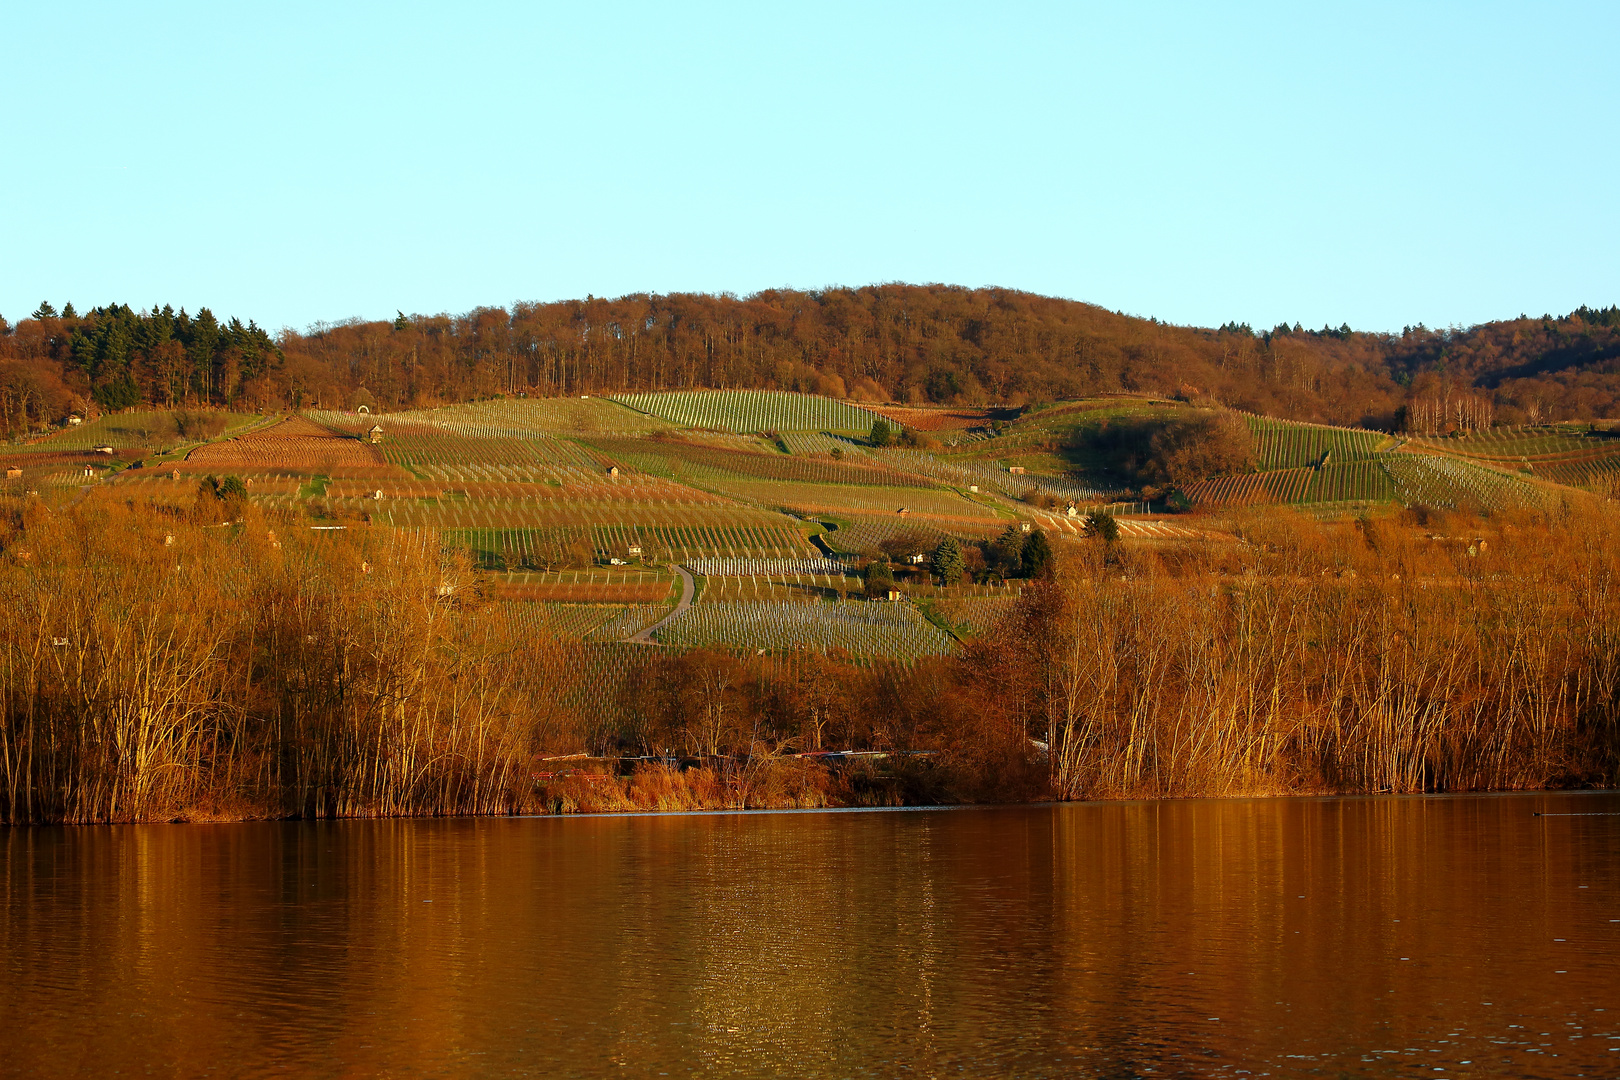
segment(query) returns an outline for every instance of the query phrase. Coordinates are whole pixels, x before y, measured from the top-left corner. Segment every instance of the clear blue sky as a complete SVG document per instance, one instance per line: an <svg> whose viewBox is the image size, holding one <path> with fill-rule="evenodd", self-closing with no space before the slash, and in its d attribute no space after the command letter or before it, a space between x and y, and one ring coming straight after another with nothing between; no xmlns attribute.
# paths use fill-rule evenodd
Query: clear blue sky
<svg viewBox="0 0 1620 1080"><path fill-rule="evenodd" d="M9 131L0 165L0 313L15 322L38 304L169 303L254 318L268 327L637 291L748 291L900 280L1019 287L1182 323L1450 325L1620 301L1619 4L1477 4L785 4L217 3L7 5L0 91Z"/></svg>

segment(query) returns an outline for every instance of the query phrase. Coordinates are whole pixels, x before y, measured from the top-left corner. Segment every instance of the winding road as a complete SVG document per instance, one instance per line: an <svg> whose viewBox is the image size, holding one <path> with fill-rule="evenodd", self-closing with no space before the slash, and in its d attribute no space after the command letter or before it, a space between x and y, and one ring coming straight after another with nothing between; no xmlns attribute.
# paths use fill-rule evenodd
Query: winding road
<svg viewBox="0 0 1620 1080"><path fill-rule="evenodd" d="M691 574L685 569L677 565L672 565L671 569L682 579L682 593L675 607L667 616L636 634L623 640L625 643L648 644L656 645L661 644L652 637L653 632L663 627L691 607L695 593L695 583Z"/></svg>

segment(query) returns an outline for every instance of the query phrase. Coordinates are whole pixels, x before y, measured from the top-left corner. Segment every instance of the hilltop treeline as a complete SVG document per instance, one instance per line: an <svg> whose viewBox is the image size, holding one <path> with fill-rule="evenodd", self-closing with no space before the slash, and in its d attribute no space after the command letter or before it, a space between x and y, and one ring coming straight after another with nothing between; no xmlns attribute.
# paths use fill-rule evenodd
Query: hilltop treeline
<svg viewBox="0 0 1620 1080"><path fill-rule="evenodd" d="M203 487L191 507L141 505L98 494L52 513L33 500L0 510L0 822L477 813L575 809L777 806L1059 798L1529 788L1615 781L1620 692L1620 515L1598 504L1577 515L1488 520L1426 516L1325 524L1272 509L1230 522L1247 542L1140 548L1099 539L1063 543L1004 625L952 657L903 668L804 654L776 657L629 647L629 667L607 668L581 643L510 633L493 617L465 560L391 529L314 532L265 519L229 481ZM831 767L793 751L873 750L889 757Z"/></svg>
<svg viewBox="0 0 1620 1080"><path fill-rule="evenodd" d="M1240 323L1204 330L1127 316L1092 305L1001 289L883 285L818 291L769 290L752 296L648 295L483 308L461 315L401 315L391 322L351 322L270 336L253 324L164 309L141 313L116 304L82 314L45 305L12 328L0 320L0 409L13 429L73 406L115 408L135 403L398 408L514 393L567 394L694 387L787 389L868 400L1017 404L1123 391L1213 399L1232 407L1288 418L1393 429L1417 416L1423 429L1609 416L1620 410L1620 307L1501 321L1463 330L1405 329L1400 335L1282 326L1259 333Z"/></svg>

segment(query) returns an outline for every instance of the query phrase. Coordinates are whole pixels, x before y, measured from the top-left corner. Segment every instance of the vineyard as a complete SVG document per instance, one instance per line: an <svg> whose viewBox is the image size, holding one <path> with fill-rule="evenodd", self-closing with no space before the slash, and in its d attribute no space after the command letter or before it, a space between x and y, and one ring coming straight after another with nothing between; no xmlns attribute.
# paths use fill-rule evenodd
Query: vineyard
<svg viewBox="0 0 1620 1080"><path fill-rule="evenodd" d="M850 457L867 454L865 448L849 439L835 436L822 432L783 432L780 437L790 454L801 456L832 456L835 452Z"/></svg>
<svg viewBox="0 0 1620 1080"><path fill-rule="evenodd" d="M301 417L291 417L262 430L198 447L189 454L181 467L194 472L254 471L320 472L326 473L341 469L391 476L400 472L384 461L375 448L355 438L341 435Z"/></svg>
<svg viewBox="0 0 1620 1080"><path fill-rule="evenodd" d="M821 568L822 561L811 556L812 549L796 529L771 524L725 523L712 525L694 524L672 526L597 523L568 526L508 528L448 528L443 531L444 544L465 548L482 568L502 570L541 569L584 559L605 563L614 558L651 565L678 562L701 566L720 561L733 565L767 565L785 568L769 572L842 573L841 567L831 571Z"/></svg>
<svg viewBox="0 0 1620 1080"><path fill-rule="evenodd" d="M902 427L924 432L955 431L984 427L988 427L992 419L990 411L985 409L937 408L906 407L886 405L875 405L866 407L872 412L885 418Z"/></svg>
<svg viewBox="0 0 1620 1080"><path fill-rule="evenodd" d="M1605 432L1573 432L1566 429L1495 429L1449 438L1410 438L1408 445L1441 454L1510 463L1530 459L1542 459L1573 455L1620 452L1620 440Z"/></svg>
<svg viewBox="0 0 1620 1080"><path fill-rule="evenodd" d="M1378 432L1303 424L1250 415L1245 417L1250 430L1252 453L1256 468L1262 472L1311 466L1324 462L1341 462L1365 460L1373 456L1388 437Z"/></svg>
<svg viewBox="0 0 1620 1080"><path fill-rule="evenodd" d="M37 489L48 502L83 497L78 487L104 483L142 501L191 508L204 475L240 477L250 501L281 528L360 531L363 544L409 543L476 570L465 613L519 639L565 638L588 650L588 691L560 686L558 695L597 710L659 650L621 643L660 622L682 592L678 567L698 576L698 602L655 633L664 644L774 653L789 666L808 654L838 648L869 663L906 662L953 651L957 635L989 634L1013 609L1018 585L935 584L922 557L952 537L983 567L971 545L1022 525L1044 530L1056 546L1082 542L1085 513L1107 506L1127 544L1224 543L1221 524L1151 512L1140 488L1125 490L1066 439L1120 418L1139 426L1186 415L1186 404L1135 396L1062 404L1015 416L1012 410L864 408L810 395L755 391L692 391L586 399L510 399L386 414L317 412L295 417L196 417L134 412L105 418L5 451L14 493ZM1182 493L1196 509L1284 503L1338 514L1390 503L1491 509L1545 504L1562 484L1609 491L1620 482L1620 439L1571 427L1491 431L1460 437L1396 440L1382 434L1246 416L1257 472L1189 483ZM885 554L894 560L902 603L851 601L864 591L854 568ZM916 439L878 449L866 437L879 412L907 430L952 433L974 441L953 447ZM206 440L177 443L180 426ZM383 427L379 444L364 439L374 424Z"/></svg>
<svg viewBox="0 0 1620 1080"><path fill-rule="evenodd" d="M759 575L705 577L699 599L700 604L743 601L782 601L811 602L843 597L852 590L858 591L859 581L841 574L784 574L775 576Z"/></svg>
<svg viewBox="0 0 1620 1080"><path fill-rule="evenodd" d="M463 437L522 438L536 435L638 433L668 428L664 422L604 398L525 398L453 405L377 415L329 411L311 411L306 414L314 421L358 435L377 423L390 433L398 425L427 427Z"/></svg>
<svg viewBox="0 0 1620 1080"><path fill-rule="evenodd" d="M1525 481L1495 471L1454 459L1428 455L1400 453L1388 455L1386 461L1399 499L1408 504L1420 503L1437 506L1500 509L1539 505L1546 501L1546 494Z"/></svg>
<svg viewBox="0 0 1620 1080"><path fill-rule="evenodd" d="M674 579L667 575L649 571L634 571L584 569L549 572L518 571L495 576L490 583L490 591L496 598L506 601L593 603L612 603L638 605L660 605L673 596Z"/></svg>
<svg viewBox="0 0 1620 1080"><path fill-rule="evenodd" d="M1016 599L1011 597L964 597L933 600L930 606L936 615L963 632L974 635L983 635L993 630L1014 612Z"/></svg>
<svg viewBox="0 0 1620 1080"><path fill-rule="evenodd" d="M98 446L106 445L118 450L152 451L204 440L207 436L200 434L182 434L174 412L162 411L132 411L103 416L81 424L67 427L23 446L7 448L7 454L22 452L54 453L91 451ZM226 413L195 414L202 427L210 427L229 435L264 421L256 414Z"/></svg>
<svg viewBox="0 0 1620 1080"><path fill-rule="evenodd" d="M1373 459L1326 465L1316 469L1304 468L1217 478L1190 485L1183 494L1196 506L1227 507L1272 503L1294 504L1404 502L1448 507L1470 505L1500 508L1536 501L1540 493L1501 474L1453 460L1398 452Z"/></svg>
<svg viewBox="0 0 1620 1080"><path fill-rule="evenodd" d="M929 477L959 489L975 487L1011 498L1022 498L1033 489L1061 500L1077 502L1097 501L1105 495L1105 491L1091 483L1069 478L1027 473L1014 475L1003 462L961 458L940 458L919 450L892 449L873 452L873 457L890 464L895 469L915 475Z"/></svg>
<svg viewBox="0 0 1620 1080"><path fill-rule="evenodd" d="M598 642L616 642L631 637L655 623L669 612L664 604L604 604L507 601L495 604L486 616L518 640L549 637Z"/></svg>
<svg viewBox="0 0 1620 1080"><path fill-rule="evenodd" d="M767 602L698 603L654 633L660 643L684 646L719 646L770 651L843 649L858 657L887 657L906 660L949 654L955 648L955 639L922 617L913 607L902 603L860 601L811 603Z"/></svg>
<svg viewBox="0 0 1620 1080"><path fill-rule="evenodd" d="M867 457L841 462L827 459L741 450L684 441L658 440L595 440L591 443L605 460L650 474L692 483L712 484L741 479L756 479L836 484L846 486L889 486L911 482L928 483L921 475L909 474L894 464L881 464Z"/></svg>
<svg viewBox="0 0 1620 1080"><path fill-rule="evenodd" d="M1454 457L1528 475L1572 487L1600 489L1608 493L1620 468L1620 440L1606 432L1578 432L1556 429L1513 429L1475 433L1460 438L1412 439L1409 446L1443 456Z"/></svg>
<svg viewBox="0 0 1620 1080"><path fill-rule="evenodd" d="M729 391L709 390L617 395L613 400L643 413L683 427L737 432L838 431L866 434L878 416L873 412L829 398L775 391Z"/></svg>
<svg viewBox="0 0 1620 1080"><path fill-rule="evenodd" d="M847 569L844 564L823 558L784 559L780 558L700 558L685 562L686 567L694 573L707 576L831 575L843 575Z"/></svg>
<svg viewBox="0 0 1620 1080"><path fill-rule="evenodd" d="M1389 501L1397 496L1397 489L1391 474L1383 462L1376 460L1361 460L1327 464L1313 471L1303 502L1376 502Z"/></svg>

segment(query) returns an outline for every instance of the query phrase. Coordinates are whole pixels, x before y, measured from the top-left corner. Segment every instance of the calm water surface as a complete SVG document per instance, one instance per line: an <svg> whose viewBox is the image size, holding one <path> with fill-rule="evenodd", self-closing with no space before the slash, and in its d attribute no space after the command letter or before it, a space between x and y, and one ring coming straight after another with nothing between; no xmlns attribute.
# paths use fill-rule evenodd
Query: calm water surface
<svg viewBox="0 0 1620 1080"><path fill-rule="evenodd" d="M112 827L0 831L0 1073L9 1076L1015 1076L1620 1076L1620 796L1606 795L1221 801L907 812Z"/></svg>

